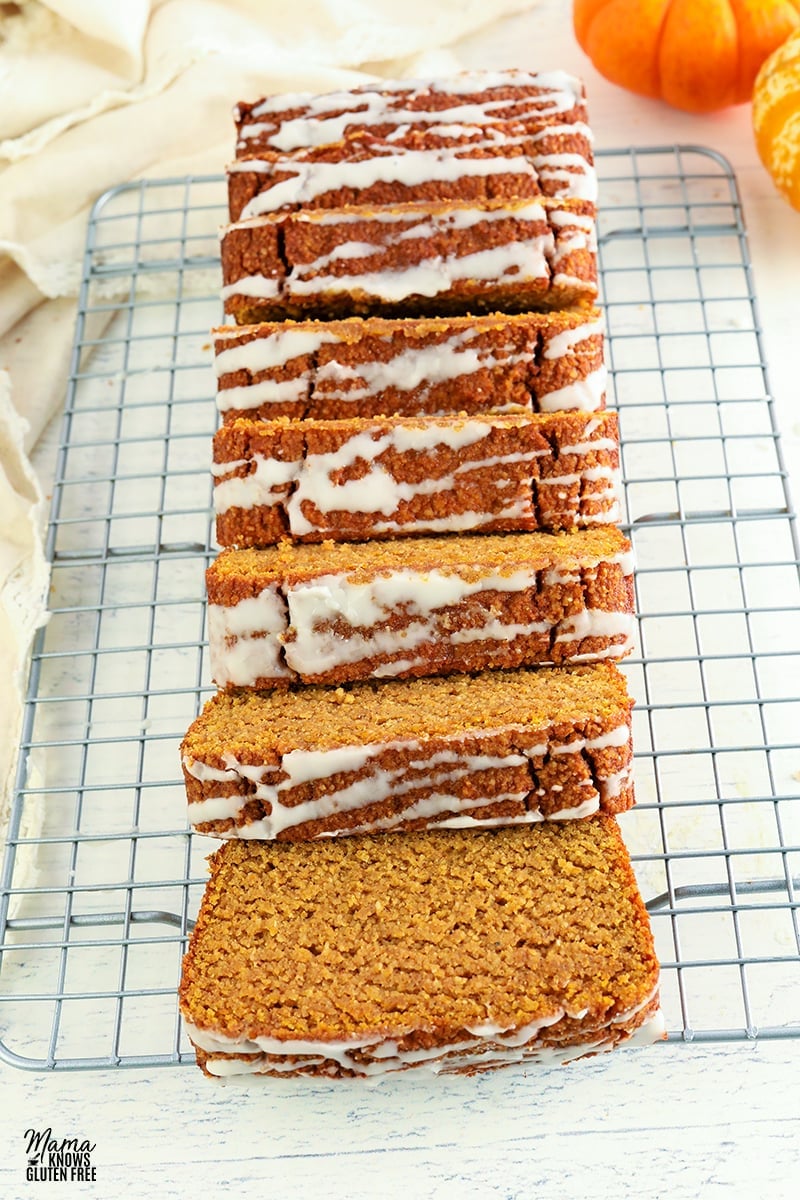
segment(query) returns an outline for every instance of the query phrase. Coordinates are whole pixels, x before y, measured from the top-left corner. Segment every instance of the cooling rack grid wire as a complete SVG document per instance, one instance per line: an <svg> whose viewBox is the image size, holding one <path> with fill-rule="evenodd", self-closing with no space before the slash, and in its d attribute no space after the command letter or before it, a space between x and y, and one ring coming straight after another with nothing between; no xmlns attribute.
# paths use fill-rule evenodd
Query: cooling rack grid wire
<svg viewBox="0 0 800 1200"><path fill-rule="evenodd" d="M188 834L177 744L211 687L204 641L203 572L211 555L210 437L215 426L209 328L220 320L217 226L224 220L224 182L216 177L142 182L116 188L97 203L89 228L77 329L47 547L52 566L52 615L35 642L16 794L0 891L0 1056L31 1069L175 1064L194 1060L175 1007L180 961L202 891L210 840ZM600 252L612 391L620 413L627 516L637 559L638 653L624 666L634 693L637 808L622 818L663 963L663 1002L671 1038L702 1041L800 1035L796 998L800 981L800 746L800 575L795 527L765 373L736 181L722 158L700 147L617 150L597 156L602 190Z"/></svg>

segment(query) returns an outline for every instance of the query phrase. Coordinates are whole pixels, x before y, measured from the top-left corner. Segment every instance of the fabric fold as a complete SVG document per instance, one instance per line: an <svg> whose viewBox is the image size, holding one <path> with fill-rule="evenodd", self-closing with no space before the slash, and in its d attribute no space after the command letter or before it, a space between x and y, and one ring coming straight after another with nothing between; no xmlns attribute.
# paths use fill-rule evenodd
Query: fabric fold
<svg viewBox="0 0 800 1200"><path fill-rule="evenodd" d="M35 631L44 622L49 574L42 547L43 500L36 477L25 454L24 443L27 423L16 411L12 403L9 377L7 371L0 371L0 511L3 515L3 534L0 540L0 673L5 685L0 693L1 727L9 738L0 742L0 819L5 820L5 799L9 796L16 766L18 736L28 652Z"/></svg>

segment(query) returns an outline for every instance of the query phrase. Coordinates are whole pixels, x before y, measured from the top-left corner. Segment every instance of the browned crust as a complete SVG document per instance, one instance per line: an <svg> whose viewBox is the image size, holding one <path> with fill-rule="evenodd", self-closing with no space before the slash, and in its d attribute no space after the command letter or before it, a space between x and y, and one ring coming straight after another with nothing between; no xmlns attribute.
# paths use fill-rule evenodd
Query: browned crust
<svg viewBox="0 0 800 1200"><path fill-rule="evenodd" d="M632 545L620 530L608 527L574 533L472 536L436 537L402 540L389 543L298 545L285 544L263 549L223 550L207 571L207 583L214 589L212 602L235 603L277 582L293 583L310 581L322 574L340 573L357 582L369 582L377 573L404 568L425 573L437 569L465 573L465 578L477 578L485 570L509 574L524 566L541 572L556 568L572 571L588 565L598 569L619 555L629 554Z"/></svg>
<svg viewBox="0 0 800 1200"><path fill-rule="evenodd" d="M297 482L275 486L268 503L229 508L216 516L216 534L219 545L248 547L272 544L289 535L296 541L348 541L424 534L441 530L441 522L451 518L483 532L543 529L571 529L614 519L618 498L608 494L610 478L586 478L595 470L618 471L619 463L617 413L567 413L516 415L487 414L480 419L486 433L466 446L449 447L444 440L421 449L400 448L394 440L373 459L378 469L409 490L392 513L321 509L308 497L298 505L304 525L293 530L287 506L293 496L297 502ZM419 427L442 429L442 437L464 425L461 418L415 419L405 418L359 419L326 422L310 420L295 424L241 420L221 427L214 439L215 484L236 478L246 481L264 459L296 463L299 475L302 464L339 451L356 437L377 443ZM352 460L327 476L335 487L369 474L369 462L353 451ZM614 449L592 445L592 440L616 442ZM579 453L563 453L563 447L580 446ZM431 482L441 484L441 491L428 490Z"/></svg>
<svg viewBox="0 0 800 1200"><path fill-rule="evenodd" d="M373 745L397 737L418 737L425 741L448 738L470 729L481 736L515 726L544 731L555 726L557 738L568 740L576 726L595 737L629 711L630 698L623 673L611 663L551 668L545 672L536 669L405 681L366 681L339 688L309 687L259 693L244 690L214 693L185 736L180 752L218 769L226 767L219 750L220 740L239 762L257 766L268 763L277 768L283 756L295 750L329 750L352 745Z"/></svg>
<svg viewBox="0 0 800 1200"><path fill-rule="evenodd" d="M268 215L229 226L222 238L221 252L226 310L238 324L274 319L363 315L412 316L505 310L513 312L591 305L597 297L597 265L592 236L569 219L594 221L595 209L588 201L542 199L542 220L523 219L521 212L531 201L474 205L405 205L395 210L400 219L387 222L388 209L351 208ZM546 249L541 276L520 278L514 274L482 279L454 277L432 297L413 290L413 275L407 295L388 297L368 288L371 276L404 271L426 262L453 259L511 245L537 244L545 237L554 239L554 248ZM235 291L238 280L260 274L277 284L277 295L258 297ZM465 209L485 211L485 218L461 228L448 222L449 216ZM360 258L336 257L337 249L346 243L360 243L378 248ZM325 289L305 291L300 284L323 276L316 263L324 263ZM573 245L575 232L589 236L586 245ZM417 236L398 236L416 228ZM432 233L431 221L440 221ZM340 212L342 221L330 219Z"/></svg>
<svg viewBox="0 0 800 1200"><path fill-rule="evenodd" d="M255 689L283 686L293 678L308 683L336 684L386 673L402 678L549 663L556 664L624 656L631 648L627 635L590 632L559 638L561 624L590 610L619 614L633 614L633 579L614 558L582 557L581 547L617 544L616 554L629 551L628 540L609 528L562 535L522 534L406 539L360 546L330 543L283 546L270 550L224 550L207 572L208 603L228 607L269 590L283 599L285 627L277 639L282 673L239 682ZM288 623L287 599L295 583L341 572L350 579L369 581L408 564L409 556L421 574L440 569L444 562L461 578L488 583L460 601L432 609L428 638L413 647L413 657L404 649L388 650L348 662L339 662L317 673L291 667L297 630ZM504 557L506 574L526 567L537 572L537 587L519 591L500 590L488 580ZM342 614L327 622L315 622L314 631L350 643L375 631L349 622ZM391 631L401 647L405 629L413 629L417 616L405 605L391 609L379 628ZM218 645L212 644L212 672L219 683L226 676ZM509 629L507 639L468 633L485 629L488 623ZM491 556L499 542L506 543L500 561ZM362 566L346 568L348 558Z"/></svg>
<svg viewBox="0 0 800 1200"><path fill-rule="evenodd" d="M552 338L566 330L600 319L598 310L589 311L490 315L475 317L385 319L380 317L358 318L328 322L275 322L246 326L228 326L214 330L215 355L292 330L315 332L322 328L336 339L322 344L314 354L297 355L278 366L254 370L240 369L222 374L218 383L220 406L224 405L227 390L271 381L301 380L296 400L265 401L251 408L222 408L222 419L227 423L242 417L269 419L284 417L327 420L358 416L470 413L515 406L537 412L548 395L583 380L603 366L603 334L594 332L563 354L549 358L547 351ZM442 381L423 381L402 389L388 379L384 385L367 388L359 370L362 365L392 364L402 354L443 344L467 332L469 349L485 360L480 367ZM350 390L360 393L357 402L346 398Z"/></svg>
<svg viewBox="0 0 800 1200"><path fill-rule="evenodd" d="M521 709L516 727L490 732L469 726L468 712L452 719L457 730L445 737L418 732L392 738L361 767L307 780L280 793L283 808L311 802L370 778L376 779L376 793L384 771L402 786L400 792L360 807L291 825L275 834L278 840L302 840L326 835L381 831L380 824L441 790L436 756L445 756L451 772L463 771L462 777L447 781L447 792L456 798L451 806L434 817L404 818L390 825L392 832L425 829L462 812L473 819L507 822L538 811L546 818L580 806L597 794L601 812L620 813L634 804L633 778L625 776L632 764L631 735L620 745L582 745L630 723L633 703L623 690L616 708L609 706L598 688L596 714L531 724ZM264 781L274 786L288 779L281 753L254 733L252 708L264 699L254 696L252 706L226 705L224 693L208 706L187 733L183 746L185 783L189 804L215 797L240 797L243 804L237 817L192 823L199 832L222 836L273 814L271 802L255 795L255 784L244 774L231 781L199 780L187 766L198 762L217 771L235 759L250 768L265 766ZM315 722L324 721L326 709L311 693L309 700L307 737L312 749ZM507 765L479 768L474 762L476 757L517 759ZM592 707L592 674L587 675L586 707ZM371 693L354 691L355 703L372 701ZM558 683L555 679L551 712L559 706ZM602 783L613 776L620 781L618 790ZM570 753L552 749L578 743ZM355 749L362 744L356 736L350 741ZM512 794L521 799L497 799Z"/></svg>

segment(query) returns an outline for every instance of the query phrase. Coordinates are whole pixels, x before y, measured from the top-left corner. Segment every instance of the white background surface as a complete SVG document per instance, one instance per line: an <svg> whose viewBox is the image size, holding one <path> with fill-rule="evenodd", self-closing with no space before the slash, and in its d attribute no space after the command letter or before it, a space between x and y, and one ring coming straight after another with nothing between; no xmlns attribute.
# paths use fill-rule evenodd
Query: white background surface
<svg viewBox="0 0 800 1200"><path fill-rule="evenodd" d="M470 1080L403 1076L370 1090L358 1082L263 1081L215 1086L194 1069L41 1075L2 1069L0 1197L27 1197L228 1195L270 1197L511 1197L562 1198L797 1196L800 1177L800 1041L712 1046L668 1045L529 1074L514 1069ZM747 108L697 119L629 95L599 79L573 41L567 0L545 0L536 11L500 24L456 48L466 66L562 67L586 78L598 147L682 142L709 145L726 155L736 168L745 208L768 359L786 451L799 493L800 419L795 407L798 323L797 278L800 273L800 217L779 200L753 149ZM24 1131L32 1126L96 1143L97 1184L25 1183Z"/></svg>

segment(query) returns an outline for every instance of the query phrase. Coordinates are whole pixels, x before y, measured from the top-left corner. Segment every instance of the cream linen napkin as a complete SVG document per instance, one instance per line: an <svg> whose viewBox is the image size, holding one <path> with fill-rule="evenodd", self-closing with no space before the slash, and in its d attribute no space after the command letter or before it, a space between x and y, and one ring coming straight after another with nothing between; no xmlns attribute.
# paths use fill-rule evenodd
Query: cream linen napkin
<svg viewBox="0 0 800 1200"><path fill-rule="evenodd" d="M445 73L457 69L456 60L437 49L505 15L531 7L536 0L293 0L289 4L257 0L32 0L0 6L0 370L0 503L0 739L0 827L13 776L21 708L20 694L31 636L44 617L47 575L41 548L42 500L27 454L47 422L62 405L85 225L91 203L106 189L131 178L221 171L233 151L232 103L283 90L326 91L381 76Z"/></svg>
<svg viewBox="0 0 800 1200"><path fill-rule="evenodd" d="M2 693L3 717L0 738L0 787L10 788L21 712L21 692L28 647L33 633L43 619L48 573L37 532L41 516L42 499L37 481L25 454L23 442L26 424L11 404L9 374L0 370L0 512L2 516L2 536L0 540L0 667L3 682Z"/></svg>

